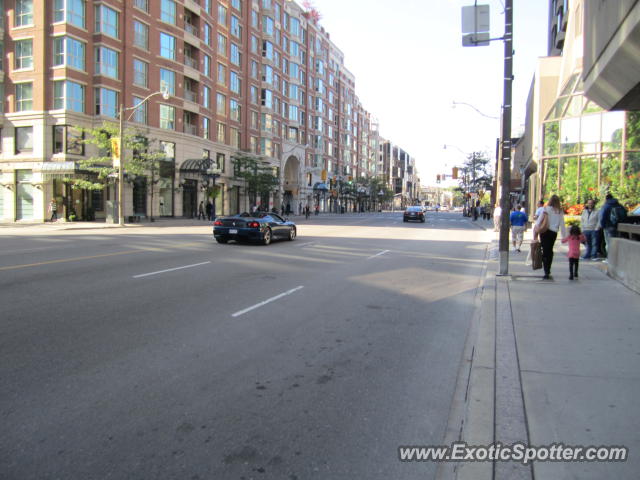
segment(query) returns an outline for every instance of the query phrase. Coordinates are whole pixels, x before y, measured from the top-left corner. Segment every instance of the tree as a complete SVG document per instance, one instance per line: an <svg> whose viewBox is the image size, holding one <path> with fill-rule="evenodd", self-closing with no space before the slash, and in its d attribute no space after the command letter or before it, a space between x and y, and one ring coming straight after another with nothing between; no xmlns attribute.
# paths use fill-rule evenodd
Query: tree
<svg viewBox="0 0 640 480"><path fill-rule="evenodd" d="M65 178L65 182L71 185L72 189L103 190L108 183L108 179L117 176L118 169L114 167L111 151L112 147L111 140L119 138L119 125L109 122L105 122L99 127L81 129L85 136L84 143L96 146L97 154L87 159L83 159L78 162L81 170L92 173L91 179L81 178ZM122 156L121 160L124 170L130 179L137 177L144 177L151 186L151 218L153 214L153 201L154 185L160 181L157 177L160 167L160 161L165 159L165 153L156 147L157 140L148 138L145 134L138 130L132 130L126 129L123 134L121 149L127 156Z"/></svg>
<svg viewBox="0 0 640 480"><path fill-rule="evenodd" d="M255 157L239 152L231 157L232 162L234 166L234 179L244 180L245 190L251 203L256 204L256 196L263 197L278 189L280 183L279 178L274 172L274 168L260 157Z"/></svg>
<svg viewBox="0 0 640 480"><path fill-rule="evenodd" d="M461 175L459 181L461 188L473 192L490 189L493 183L493 176L490 171L490 160L484 152L473 152L467 156L467 159L461 169Z"/></svg>

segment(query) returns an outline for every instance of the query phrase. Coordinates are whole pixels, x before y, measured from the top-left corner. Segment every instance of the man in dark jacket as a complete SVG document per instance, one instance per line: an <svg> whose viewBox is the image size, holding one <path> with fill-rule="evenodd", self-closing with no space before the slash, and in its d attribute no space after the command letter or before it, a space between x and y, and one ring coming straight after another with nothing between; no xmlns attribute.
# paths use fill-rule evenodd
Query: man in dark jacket
<svg viewBox="0 0 640 480"><path fill-rule="evenodd" d="M618 233L617 226L611 223L611 211L616 207L621 206L617 200L609 192L606 196L606 201L600 212L599 223L599 228L603 229L606 246L607 254L609 253L611 238L616 237Z"/></svg>

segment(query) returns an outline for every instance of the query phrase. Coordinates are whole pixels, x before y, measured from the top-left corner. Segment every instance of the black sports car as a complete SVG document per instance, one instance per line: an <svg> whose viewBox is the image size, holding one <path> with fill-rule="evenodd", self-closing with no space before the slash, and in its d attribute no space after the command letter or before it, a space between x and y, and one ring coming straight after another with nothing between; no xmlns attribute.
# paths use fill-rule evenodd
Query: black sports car
<svg viewBox="0 0 640 480"><path fill-rule="evenodd" d="M403 221L406 222L413 220L423 222L425 222L425 214L423 208L420 206L411 206L406 208L403 215Z"/></svg>
<svg viewBox="0 0 640 480"><path fill-rule="evenodd" d="M261 212L249 213L245 212L234 216L217 218L214 223L213 234L218 243L226 243L230 240L259 242L265 245L269 245L273 239L287 239L291 241L295 239L297 234L296 225L292 222L275 213L265 212Z"/></svg>

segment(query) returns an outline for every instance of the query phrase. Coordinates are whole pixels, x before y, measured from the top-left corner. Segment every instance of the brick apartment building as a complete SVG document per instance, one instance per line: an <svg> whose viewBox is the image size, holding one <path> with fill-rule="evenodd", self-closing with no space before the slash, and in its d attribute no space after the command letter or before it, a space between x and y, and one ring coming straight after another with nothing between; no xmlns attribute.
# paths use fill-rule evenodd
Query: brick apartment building
<svg viewBox="0 0 640 480"><path fill-rule="evenodd" d="M157 142L164 155L158 183L148 184L146 178L125 177L123 203L125 216L191 216L210 191L212 168L218 173L215 205L218 214L231 214L250 209L250 201L240 181L234 179L231 156L239 152L262 157L280 177L280 190L256 202L267 208L319 204L323 212L340 207L356 208L358 191L346 197L337 195L342 184L378 174L379 135L377 122L356 97L354 76L345 68L343 54L318 23L314 13L289 0L0 0L2 52L0 67L0 148L0 221L41 221L47 218L47 204L56 198L62 218L74 213L78 219L105 218L113 214L118 189L114 178L103 190L73 189L65 179L91 176L77 163L96 154L92 145L83 143L81 128L99 127L104 121L116 123L121 104L125 109L125 129L136 129ZM156 93L168 90L168 100Z"/></svg>

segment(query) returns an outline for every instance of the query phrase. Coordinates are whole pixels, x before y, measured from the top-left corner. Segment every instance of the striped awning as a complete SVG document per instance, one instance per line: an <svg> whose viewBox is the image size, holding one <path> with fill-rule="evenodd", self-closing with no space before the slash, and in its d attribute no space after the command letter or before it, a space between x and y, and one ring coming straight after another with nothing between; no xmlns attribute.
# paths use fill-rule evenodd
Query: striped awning
<svg viewBox="0 0 640 480"><path fill-rule="evenodd" d="M42 162L41 170L45 179L60 178L73 174L77 173L79 171L77 163L72 161L67 161L63 162Z"/></svg>

